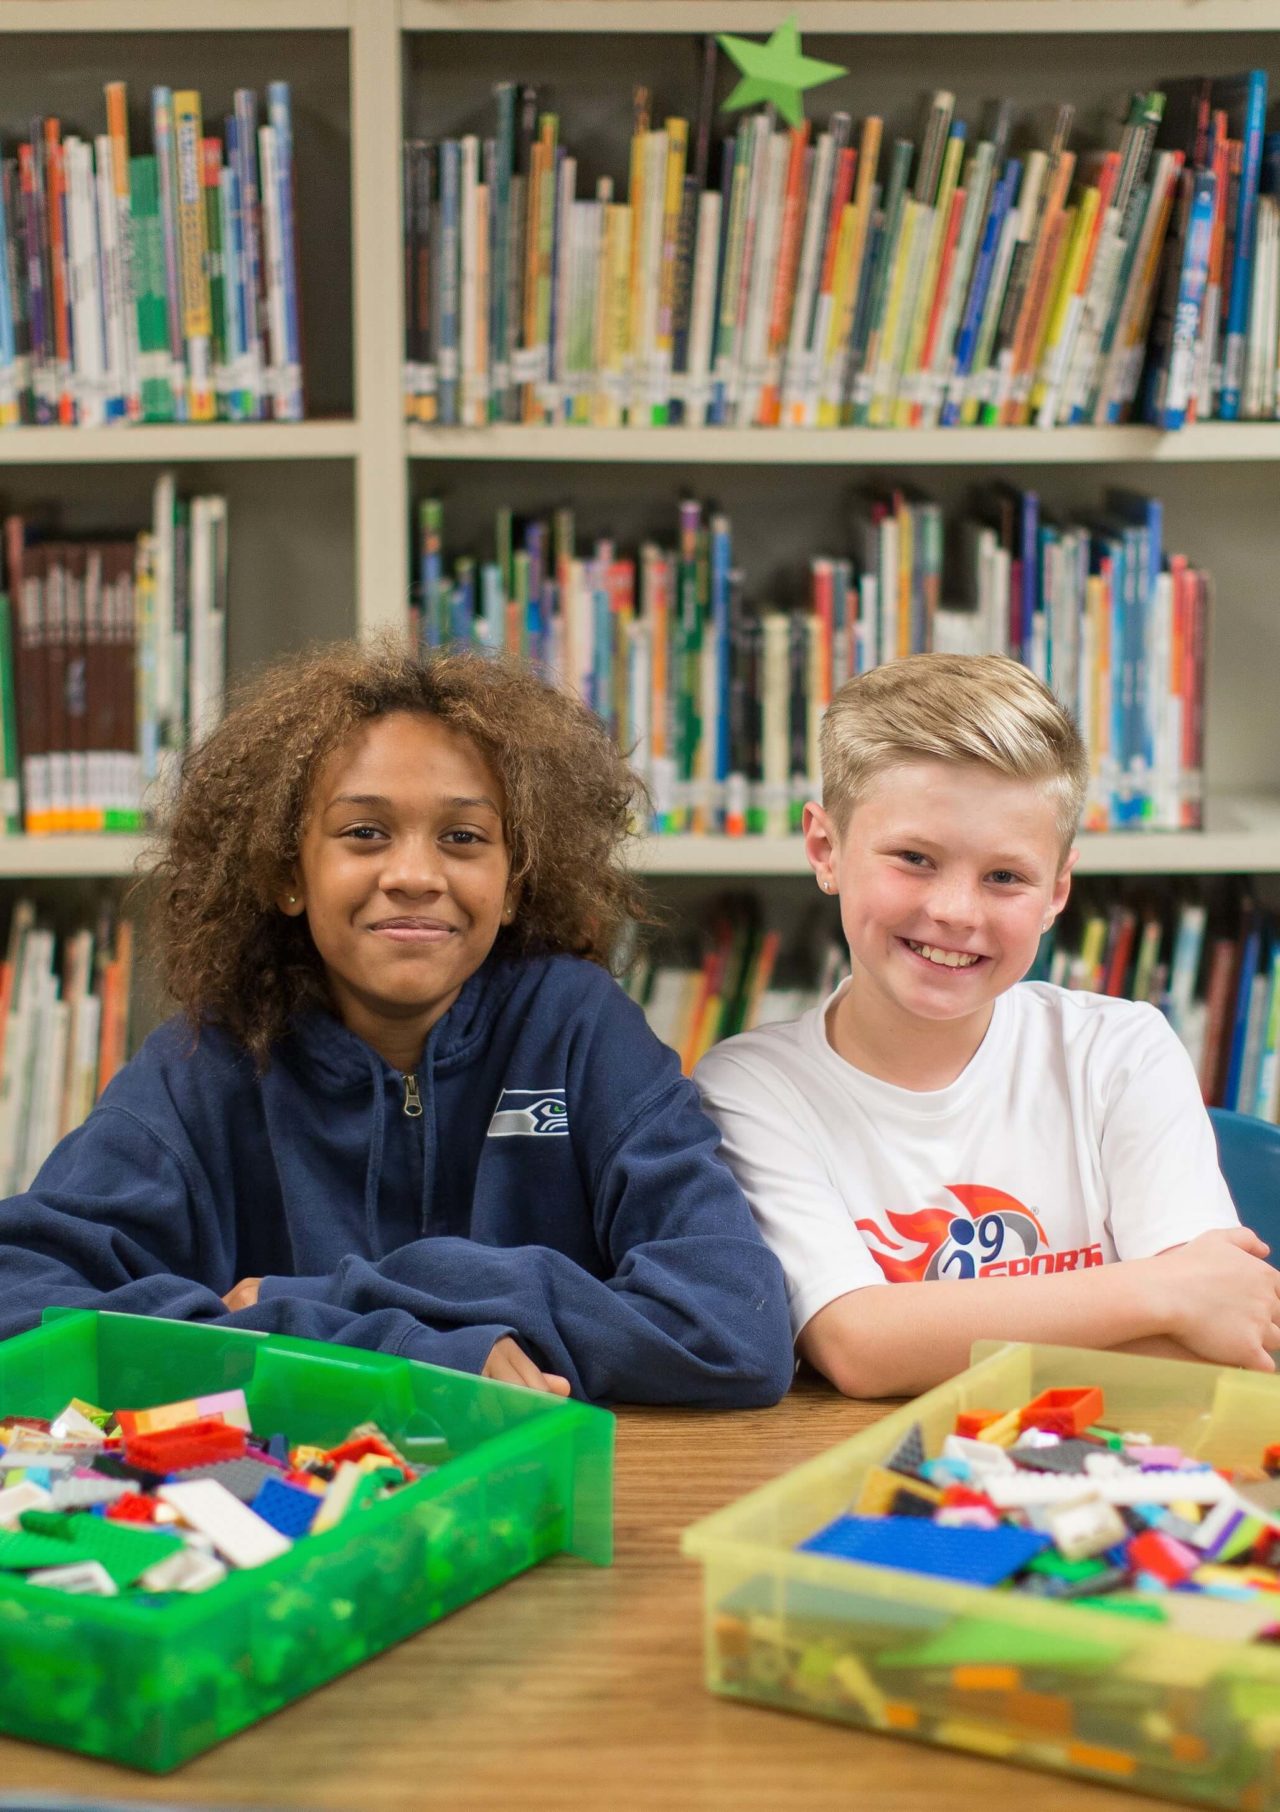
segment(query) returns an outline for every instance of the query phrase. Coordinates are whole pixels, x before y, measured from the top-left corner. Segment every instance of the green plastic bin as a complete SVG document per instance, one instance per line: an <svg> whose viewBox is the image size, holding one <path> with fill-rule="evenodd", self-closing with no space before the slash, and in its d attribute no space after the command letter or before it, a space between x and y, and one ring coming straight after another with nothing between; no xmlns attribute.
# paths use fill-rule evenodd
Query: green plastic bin
<svg viewBox="0 0 1280 1812"><path fill-rule="evenodd" d="M395 1441L428 1421L446 1436L450 1456L438 1470L258 1569L233 1574L207 1593L132 1600L71 1596L0 1574L0 1731L157 1772L167 1771L552 1555L563 1551L604 1566L611 1561L613 1417L606 1411L408 1360L305 1340L139 1317L77 1311L53 1313L41 1328L0 1345L0 1415L55 1416L74 1396L108 1407L140 1407L241 1387L245 1392L255 1434L286 1433L291 1443L336 1444L359 1422L373 1420Z"/></svg>
<svg viewBox="0 0 1280 1812"><path fill-rule="evenodd" d="M1280 1812L1280 1645L1206 1638L1139 1615L952 1583L915 1573L796 1551L798 1545L848 1508L869 1469L884 1462L914 1422L922 1423L927 1451L936 1454L960 1410L1013 1410L1048 1389L1101 1385L1109 1427L1141 1431L1224 1468L1258 1463L1264 1445L1280 1439L1280 1375L1066 1348L981 1343L971 1369L685 1531L682 1549L704 1565L706 1681L718 1694L1161 1795L1249 1812Z"/></svg>

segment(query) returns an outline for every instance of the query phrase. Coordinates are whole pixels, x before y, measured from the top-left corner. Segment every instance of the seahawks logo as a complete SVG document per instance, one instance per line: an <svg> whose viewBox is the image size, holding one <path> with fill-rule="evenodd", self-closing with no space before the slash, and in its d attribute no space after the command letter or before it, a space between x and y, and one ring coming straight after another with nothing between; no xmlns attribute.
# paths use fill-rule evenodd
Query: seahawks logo
<svg viewBox="0 0 1280 1812"><path fill-rule="evenodd" d="M552 1089L537 1090L503 1089L488 1129L487 1137L544 1136L567 1136L569 1130L565 1091Z"/></svg>

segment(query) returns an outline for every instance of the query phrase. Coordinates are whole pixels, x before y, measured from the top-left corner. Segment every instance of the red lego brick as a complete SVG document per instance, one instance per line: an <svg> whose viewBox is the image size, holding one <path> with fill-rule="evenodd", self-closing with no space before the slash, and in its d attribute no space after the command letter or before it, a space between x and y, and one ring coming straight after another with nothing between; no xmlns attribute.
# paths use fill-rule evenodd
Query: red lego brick
<svg viewBox="0 0 1280 1812"><path fill-rule="evenodd" d="M154 1499L135 1493L130 1492L124 1494L108 1506L106 1513L109 1520L134 1523L151 1523L155 1521L156 1503Z"/></svg>
<svg viewBox="0 0 1280 1812"><path fill-rule="evenodd" d="M243 1429L228 1424L220 1417L209 1417L173 1429L126 1439L125 1453L128 1464L166 1473L219 1461L243 1457L246 1451L246 1435Z"/></svg>
<svg viewBox="0 0 1280 1812"><path fill-rule="evenodd" d="M1064 1438L1078 1436L1087 1428L1101 1421L1103 1413L1103 1393L1097 1386L1084 1388L1047 1390L1022 1408L1019 1419L1020 1429L1034 1427L1058 1434Z"/></svg>
<svg viewBox="0 0 1280 1812"><path fill-rule="evenodd" d="M371 1454L384 1458L401 1472L407 1481L413 1482L417 1476L403 1462L387 1442L373 1435L367 1435L346 1441L328 1451L328 1458L339 1466L345 1461L357 1462Z"/></svg>
<svg viewBox="0 0 1280 1812"><path fill-rule="evenodd" d="M1203 1562L1204 1556L1156 1530L1148 1530L1130 1540L1127 1547L1127 1563L1132 1569L1150 1574L1172 1586L1181 1583Z"/></svg>
<svg viewBox="0 0 1280 1812"><path fill-rule="evenodd" d="M955 1422L954 1433L975 1440L982 1430L998 1419L1005 1412L993 1410L977 1410L958 1414Z"/></svg>

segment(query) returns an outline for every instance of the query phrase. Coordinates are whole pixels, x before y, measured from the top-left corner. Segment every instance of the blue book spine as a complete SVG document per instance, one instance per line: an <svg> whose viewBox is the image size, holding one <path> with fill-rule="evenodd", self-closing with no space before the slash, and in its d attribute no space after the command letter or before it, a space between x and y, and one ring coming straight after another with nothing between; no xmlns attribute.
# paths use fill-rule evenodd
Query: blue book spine
<svg viewBox="0 0 1280 1812"><path fill-rule="evenodd" d="M590 704L607 726L611 729L613 633L611 601L607 585L607 574L598 570L593 589L593 631L592 697Z"/></svg>
<svg viewBox="0 0 1280 1812"><path fill-rule="evenodd" d="M231 142L228 138L228 161L220 176L220 198L223 218L225 339L228 374L228 411L230 419L240 421L252 419L253 393L246 385L245 359L248 352L248 299L245 270L244 224L238 171L231 155ZM235 122L228 117L226 124L227 132L234 138Z"/></svg>
<svg viewBox="0 0 1280 1812"><path fill-rule="evenodd" d="M1261 939L1261 925L1255 914L1251 918L1242 948L1227 1073L1222 1099L1223 1107L1233 1111L1238 1110L1241 1075L1244 1059L1252 986L1258 967Z"/></svg>
<svg viewBox="0 0 1280 1812"><path fill-rule="evenodd" d="M246 389L250 395L252 415L261 420L267 412L262 376L262 321L263 269L258 168L257 97L253 89L238 89L233 98L236 125L234 166L237 171L243 227L243 265L246 312ZM229 142L228 153L230 159L232 147Z"/></svg>
<svg viewBox="0 0 1280 1812"><path fill-rule="evenodd" d="M1115 488L1108 492L1108 507L1127 525L1134 538L1133 584L1128 595L1133 601L1132 615L1126 619L1132 641L1127 656L1133 667L1133 700L1128 754L1132 779L1131 822L1151 815L1153 803L1151 793L1156 753L1159 684L1166 683L1167 676L1156 677L1153 671L1157 585L1163 569L1163 503L1159 498Z"/></svg>
<svg viewBox="0 0 1280 1812"><path fill-rule="evenodd" d="M1196 170L1195 175L1169 354L1169 361L1158 425L1166 431L1179 430L1184 424L1195 376L1197 346L1206 289L1217 185L1213 170Z"/></svg>
<svg viewBox="0 0 1280 1812"><path fill-rule="evenodd" d="M1022 660L1030 664L1036 616L1040 598L1039 567L1039 499L1036 491L1026 490L1021 493L1020 540L1019 556L1022 570L1020 636Z"/></svg>
<svg viewBox="0 0 1280 1812"><path fill-rule="evenodd" d="M294 210L293 143L290 88L288 82L276 81L268 84L268 117L276 135L277 159L277 202L280 225L284 291L285 345L284 393L276 398L276 418L295 422L303 418L302 366L298 285L297 232Z"/></svg>
<svg viewBox="0 0 1280 1812"><path fill-rule="evenodd" d="M455 581L451 592L450 639L456 646L469 647L474 639L475 607L475 563L469 558L461 558L457 563Z"/></svg>
<svg viewBox="0 0 1280 1812"><path fill-rule="evenodd" d="M1264 71L1254 69L1244 79L1241 171L1237 199L1228 308L1223 345L1223 378L1219 401L1219 417L1224 420L1238 419L1241 402L1250 300L1255 226L1267 97L1267 78Z"/></svg>
<svg viewBox="0 0 1280 1812"><path fill-rule="evenodd" d="M949 394L940 416L940 426L956 426L960 419L962 380L968 376L976 347L983 311L1004 221L1021 177L1021 161L1010 159L1000 182L995 186L955 348L952 379L948 386Z"/></svg>
<svg viewBox="0 0 1280 1812"><path fill-rule="evenodd" d="M498 652L505 646L506 604L502 572L497 563L486 563L481 567L480 584L481 606L481 642L487 649Z"/></svg>
<svg viewBox="0 0 1280 1812"><path fill-rule="evenodd" d="M459 383L460 190L461 168L461 146L457 140L443 140L440 146L440 196L441 218L440 255L438 262L439 336L439 420L443 426L458 425Z"/></svg>

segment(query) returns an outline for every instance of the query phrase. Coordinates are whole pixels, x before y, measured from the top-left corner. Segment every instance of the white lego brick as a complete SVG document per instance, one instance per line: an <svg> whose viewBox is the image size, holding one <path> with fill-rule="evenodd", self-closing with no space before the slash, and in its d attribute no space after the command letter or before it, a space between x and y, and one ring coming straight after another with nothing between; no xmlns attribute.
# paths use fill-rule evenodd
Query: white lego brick
<svg viewBox="0 0 1280 1812"><path fill-rule="evenodd" d="M50 1433L57 1441L74 1441L99 1448L105 1444L105 1436L98 1427L70 1404L51 1424Z"/></svg>
<svg viewBox="0 0 1280 1812"><path fill-rule="evenodd" d="M214 1480L196 1480L160 1486L157 1496L177 1510L183 1522L209 1538L220 1555L234 1566L244 1568L260 1567L290 1550L292 1543Z"/></svg>
<svg viewBox="0 0 1280 1812"><path fill-rule="evenodd" d="M1091 1498L1077 1503L1064 1504L1047 1510L1042 1520L1061 1554L1068 1560L1092 1558L1126 1540L1129 1532L1115 1507L1096 1498Z"/></svg>
<svg viewBox="0 0 1280 1812"><path fill-rule="evenodd" d="M221 1582L227 1575L226 1565L211 1554L185 1546L181 1551L171 1554L145 1571L140 1577L139 1584L147 1592L202 1592Z"/></svg>
<svg viewBox="0 0 1280 1812"><path fill-rule="evenodd" d="M57 1567L34 1570L25 1575L30 1584L40 1585L78 1595L117 1596L118 1586L100 1562L91 1560Z"/></svg>
<svg viewBox="0 0 1280 1812"><path fill-rule="evenodd" d="M951 1433L944 1440L941 1458L964 1463L975 1472L986 1474L995 1472L1012 1474L1016 1471L1015 1463L1004 1448Z"/></svg>
<svg viewBox="0 0 1280 1812"><path fill-rule="evenodd" d="M350 1461L343 1461L329 1485L311 1526L310 1534L320 1534L333 1527L346 1515L356 1488L362 1480L363 1472L359 1465Z"/></svg>
<svg viewBox="0 0 1280 1812"><path fill-rule="evenodd" d="M982 1490L998 1507L1007 1509L1066 1502L1091 1496L1117 1506L1178 1503L1215 1504L1231 1494L1230 1484L1211 1469L1179 1471L1152 1470L1143 1472L1130 1468L1115 1477L1087 1475L1036 1474L1027 1472L994 1475L983 1481Z"/></svg>
<svg viewBox="0 0 1280 1812"><path fill-rule="evenodd" d="M0 1491L0 1529L12 1530L18 1528L18 1519L23 1512L34 1509L49 1508L52 1503L51 1494L41 1486L30 1482L23 1482Z"/></svg>

